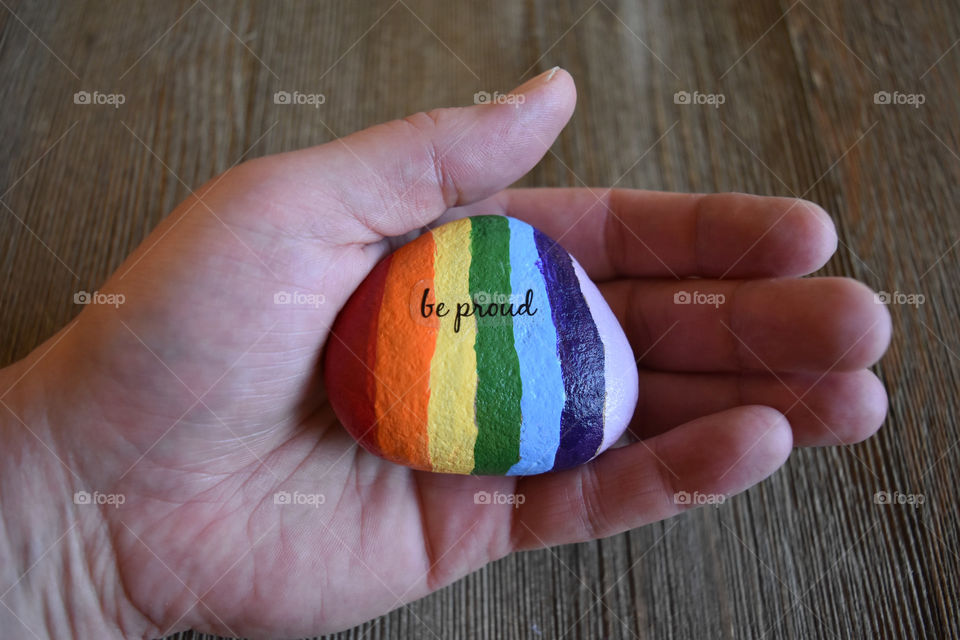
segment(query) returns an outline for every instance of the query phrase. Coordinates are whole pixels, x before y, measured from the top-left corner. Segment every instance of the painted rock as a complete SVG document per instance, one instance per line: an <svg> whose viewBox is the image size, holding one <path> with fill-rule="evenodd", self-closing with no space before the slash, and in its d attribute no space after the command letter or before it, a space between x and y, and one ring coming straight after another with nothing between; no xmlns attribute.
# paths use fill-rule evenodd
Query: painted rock
<svg viewBox="0 0 960 640"><path fill-rule="evenodd" d="M617 441L631 418L637 400L637 371L632 351L619 324L596 287L573 258L551 238L522 221L502 216L480 216L455 221L423 234L379 263L348 301L337 318L327 345L325 376L330 402L343 425L366 449L388 460L417 469L459 474L528 475L573 467L593 458Z"/></svg>

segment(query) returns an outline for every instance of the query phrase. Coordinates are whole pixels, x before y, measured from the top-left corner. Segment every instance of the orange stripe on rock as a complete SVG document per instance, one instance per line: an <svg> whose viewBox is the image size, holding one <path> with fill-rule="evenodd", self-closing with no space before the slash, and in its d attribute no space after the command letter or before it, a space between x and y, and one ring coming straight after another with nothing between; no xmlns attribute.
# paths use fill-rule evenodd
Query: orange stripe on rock
<svg viewBox="0 0 960 640"><path fill-rule="evenodd" d="M428 407L430 392L430 368L438 332L438 323L435 316L425 319L420 312L420 297L426 287L430 289L429 303L433 303L435 242L429 231L393 254L384 289L378 324L375 371L377 380L375 407L378 420L377 443L386 458L420 469L431 470L428 446Z"/></svg>

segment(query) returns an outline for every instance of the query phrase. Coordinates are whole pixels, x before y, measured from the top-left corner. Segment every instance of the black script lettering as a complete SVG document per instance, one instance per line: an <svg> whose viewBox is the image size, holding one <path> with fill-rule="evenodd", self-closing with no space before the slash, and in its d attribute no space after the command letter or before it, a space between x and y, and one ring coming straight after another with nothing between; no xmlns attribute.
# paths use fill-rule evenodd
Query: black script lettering
<svg viewBox="0 0 960 640"><path fill-rule="evenodd" d="M533 300L533 292L531 288L526 291L524 302L519 305L515 315L528 315L532 316L537 313L538 309L534 308L531 311L531 307Z"/></svg>
<svg viewBox="0 0 960 640"><path fill-rule="evenodd" d="M422 298L420 311L423 318L428 318L433 312L434 304L428 304L427 301L430 289L425 287Z"/></svg>
<svg viewBox="0 0 960 640"><path fill-rule="evenodd" d="M469 317L473 315L475 307L471 307L470 303L457 303L456 308L456 315L454 325L455 334L459 332L461 317Z"/></svg>
<svg viewBox="0 0 960 640"><path fill-rule="evenodd" d="M454 332L458 334L461 324L461 319L475 316L481 318L498 316L534 316L539 310L533 306L533 289L528 289L525 294L524 301L514 309L514 304L498 303L494 302L484 305L474 302L457 302L455 308ZM422 296L420 310L422 317L427 318L435 313L439 317L446 317L451 311L444 302L428 303L430 288L425 288Z"/></svg>

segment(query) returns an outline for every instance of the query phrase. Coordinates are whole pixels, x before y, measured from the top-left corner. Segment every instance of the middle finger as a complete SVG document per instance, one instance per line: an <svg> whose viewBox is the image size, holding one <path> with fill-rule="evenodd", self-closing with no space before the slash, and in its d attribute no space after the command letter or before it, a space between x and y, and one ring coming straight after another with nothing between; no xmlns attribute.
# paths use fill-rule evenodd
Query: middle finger
<svg viewBox="0 0 960 640"><path fill-rule="evenodd" d="M655 370L703 372L738 371L850 371L870 366L880 358L890 338L890 317L884 305L878 304L872 291L861 283L845 278L730 280L697 279L679 280L622 280L601 284L599 288L622 324L641 366Z"/></svg>

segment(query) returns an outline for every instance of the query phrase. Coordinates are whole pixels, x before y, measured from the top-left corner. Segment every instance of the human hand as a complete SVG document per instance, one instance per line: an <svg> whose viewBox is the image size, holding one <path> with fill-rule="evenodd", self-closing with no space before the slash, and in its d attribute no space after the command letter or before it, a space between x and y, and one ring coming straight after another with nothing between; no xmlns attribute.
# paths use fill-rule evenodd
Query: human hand
<svg viewBox="0 0 960 640"><path fill-rule="evenodd" d="M504 189L538 162L572 114L576 90L565 71L541 75L520 88L525 102L433 111L378 126L318 147L247 161L198 189L155 230L100 290L125 296L121 306L92 305L26 359L3 371L3 451L0 460L0 578L6 582L0 625L39 635L71 632L84 638L104 629L130 637L151 637L190 627L232 636L301 636L343 629L417 599L513 551L604 537L673 515L688 507L675 494L733 494L756 484L784 463L793 445L850 444L873 434L886 414L886 393L867 367L883 355L891 323L868 289L848 279L796 279L822 266L837 246L830 218L809 202L735 194L705 195L578 189ZM425 225L479 213L504 213L525 220L564 244L598 283L640 357L640 400L631 430L640 441L609 451L582 468L527 478L454 476L413 471L369 455L341 428L325 397L318 360L337 312L377 261ZM123 497L123 505L74 505L76 490ZM481 492L523 496L521 505L476 503ZM276 495L305 496L305 504L277 504ZM303 295L292 304L275 304L279 292Z"/></svg>

